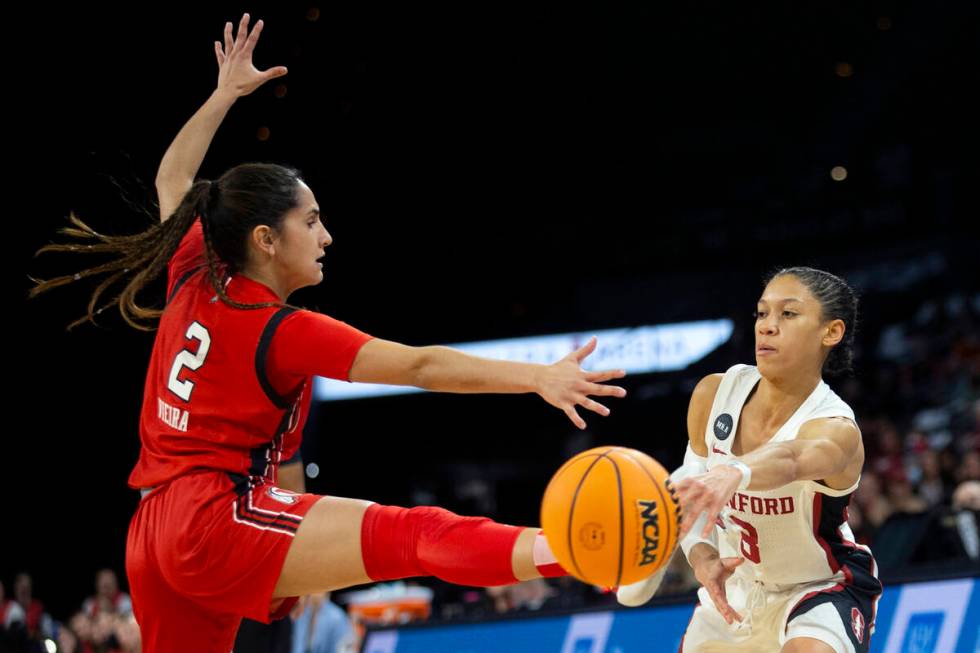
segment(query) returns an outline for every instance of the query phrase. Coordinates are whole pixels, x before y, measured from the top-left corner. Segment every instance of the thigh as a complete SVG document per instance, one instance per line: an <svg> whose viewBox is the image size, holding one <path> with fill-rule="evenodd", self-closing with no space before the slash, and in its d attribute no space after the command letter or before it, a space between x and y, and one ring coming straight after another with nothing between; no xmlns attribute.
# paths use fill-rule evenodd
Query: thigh
<svg viewBox="0 0 980 653"><path fill-rule="evenodd" d="M236 614L214 612L187 598L173 588L162 576L140 514L141 505L131 523L127 542L126 569L135 617L140 629L143 651L155 653L202 653L231 650L240 619Z"/></svg>
<svg viewBox="0 0 980 653"><path fill-rule="evenodd" d="M306 513L322 498L318 495L293 493L269 484L209 471L178 478L143 499L141 509L155 566L166 583L181 596L214 613L228 613L266 623L285 615L294 601L274 600L273 592L292 542L303 523Z"/></svg>
<svg viewBox="0 0 980 653"><path fill-rule="evenodd" d="M747 653L757 650L750 647L749 636L736 633L725 621L719 612L709 602L697 606L682 640L679 653Z"/></svg>
<svg viewBox="0 0 980 653"><path fill-rule="evenodd" d="M364 567L361 545L361 526L365 512L372 502L363 500L326 496L320 498L306 513L290 544L273 593L273 598L284 598L343 588L371 582Z"/></svg>
<svg viewBox="0 0 980 653"><path fill-rule="evenodd" d="M858 649L851 640L857 641L853 632L849 637L841 615L832 602L823 602L802 613L791 618L786 628L786 644L783 649L783 653L866 653L868 649L866 645Z"/></svg>
<svg viewBox="0 0 980 653"><path fill-rule="evenodd" d="M806 637L824 642L838 653L868 653L870 646L870 638L874 630L875 604L881 592L881 586L877 578L863 571L850 568L850 582L839 584L832 587L808 592L791 602L792 608L788 610L785 625L785 641Z"/></svg>

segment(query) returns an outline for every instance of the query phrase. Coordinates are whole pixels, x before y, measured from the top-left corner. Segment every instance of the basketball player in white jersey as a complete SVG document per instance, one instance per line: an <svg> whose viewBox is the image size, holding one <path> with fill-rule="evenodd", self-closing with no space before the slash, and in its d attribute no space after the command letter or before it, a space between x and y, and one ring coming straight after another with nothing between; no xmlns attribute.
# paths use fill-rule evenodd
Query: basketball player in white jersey
<svg viewBox="0 0 980 653"><path fill-rule="evenodd" d="M858 483L864 459L862 440L851 409L822 381L822 372L849 368L858 302L852 289L840 278L820 270L800 267L780 270L771 276L758 303L755 332L757 366L740 365L702 379L693 392L688 413L689 444L683 466L672 474L683 513L680 544L700 583L699 602L681 644L681 652L867 653L874 624L876 602L882 591L875 562L868 547L856 544L847 522L847 504ZM662 578L662 572L647 580L617 589L620 603L638 605L650 599Z"/></svg>

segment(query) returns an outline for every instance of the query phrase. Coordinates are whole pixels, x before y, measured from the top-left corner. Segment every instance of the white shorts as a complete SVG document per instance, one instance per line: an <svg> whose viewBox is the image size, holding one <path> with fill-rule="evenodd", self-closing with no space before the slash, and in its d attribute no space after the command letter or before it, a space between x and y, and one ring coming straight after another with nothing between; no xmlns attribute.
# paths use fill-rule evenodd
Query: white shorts
<svg viewBox="0 0 980 653"><path fill-rule="evenodd" d="M853 586L845 588L833 581L796 586L780 591L771 591L733 575L725 586L729 605L744 618L742 623L727 624L714 605L704 588L699 589L700 603L695 610L681 645L680 653L778 653L787 640L800 637L814 638L827 644L837 653L866 653L873 628L873 608L860 591L855 592Z"/></svg>

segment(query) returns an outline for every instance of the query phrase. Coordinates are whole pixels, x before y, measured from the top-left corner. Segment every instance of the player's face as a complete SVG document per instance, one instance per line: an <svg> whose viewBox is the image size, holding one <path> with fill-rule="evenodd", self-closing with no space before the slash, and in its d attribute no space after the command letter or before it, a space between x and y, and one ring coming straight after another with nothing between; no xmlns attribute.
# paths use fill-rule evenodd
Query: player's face
<svg viewBox="0 0 980 653"><path fill-rule="evenodd" d="M320 219L319 207L312 192L306 184L300 182L297 191L299 199L298 206L287 213L284 219L276 255L280 268L280 272L285 278L287 287L292 290L320 283L323 279L322 264L317 260L324 256L324 249L332 243L332 238Z"/></svg>
<svg viewBox="0 0 980 653"><path fill-rule="evenodd" d="M823 320L821 304L797 277L789 275L774 278L767 286L758 302L756 315L755 336L757 366L764 375L780 375L802 369L820 369L829 347L824 342L829 323Z"/></svg>

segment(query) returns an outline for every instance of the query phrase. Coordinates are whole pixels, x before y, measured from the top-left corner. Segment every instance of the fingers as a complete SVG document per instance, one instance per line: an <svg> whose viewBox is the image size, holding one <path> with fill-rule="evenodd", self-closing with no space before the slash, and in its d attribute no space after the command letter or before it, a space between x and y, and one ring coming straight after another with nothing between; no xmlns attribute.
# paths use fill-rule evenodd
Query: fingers
<svg viewBox="0 0 980 653"><path fill-rule="evenodd" d="M698 487L691 478L686 478L674 484L676 496L683 511L684 517L681 522L678 537L679 539L683 539L693 527L700 515L705 510L698 494Z"/></svg>
<svg viewBox="0 0 980 653"><path fill-rule="evenodd" d="M734 620L742 621L742 616L732 608L728 602L724 587L723 582L712 582L705 586L715 606L728 624L732 624Z"/></svg>
<svg viewBox="0 0 980 653"><path fill-rule="evenodd" d="M239 50L245 47L245 38L248 34L249 13L244 13L239 23L237 34L235 35L234 47Z"/></svg>
<svg viewBox="0 0 980 653"><path fill-rule="evenodd" d="M621 378L626 375L626 371L621 369L619 370L608 370L592 372L586 372L585 377L589 382L600 383L617 378Z"/></svg>
<svg viewBox="0 0 980 653"><path fill-rule="evenodd" d="M256 23L248 37L244 45L243 50L244 53L249 54L253 51L263 27L264 23L260 18Z"/></svg>
<svg viewBox="0 0 980 653"><path fill-rule="evenodd" d="M589 385L587 392L588 395L623 397L626 397L626 391L623 387L595 384L596 383Z"/></svg>
<svg viewBox="0 0 980 653"><path fill-rule="evenodd" d="M215 41L214 44L216 56L219 67L223 64L224 60L224 56L222 50L220 41Z"/></svg>
<svg viewBox="0 0 980 653"><path fill-rule="evenodd" d="M588 410L589 410L603 416L608 416L611 411L605 406L591 399L586 398L579 404Z"/></svg>
<svg viewBox="0 0 980 653"><path fill-rule="evenodd" d="M587 357L595 350L597 343L597 338L593 335L587 343L572 354L574 359L579 362L583 361Z"/></svg>
<svg viewBox="0 0 980 653"><path fill-rule="evenodd" d="M232 36L232 23L230 22L226 22L224 30L224 54L226 57L231 54L234 43Z"/></svg>
<svg viewBox="0 0 980 653"><path fill-rule="evenodd" d="M568 406L563 409L565 413L577 428L584 429L586 428L586 424L583 419L579 416L577 412L573 406Z"/></svg>
<svg viewBox="0 0 980 653"><path fill-rule="evenodd" d="M267 70L262 73L264 77L263 81L267 81L274 78L280 77L287 74L288 71L286 67L282 66L280 66Z"/></svg>
<svg viewBox="0 0 980 653"><path fill-rule="evenodd" d="M730 573L734 571L734 569L744 563L745 558L741 557L729 557L723 558L720 561L725 570Z"/></svg>
<svg viewBox="0 0 980 653"><path fill-rule="evenodd" d="M720 508L715 508L711 507L705 511L707 514L707 520L701 534L701 538L708 538L716 526L716 522L720 513Z"/></svg>

